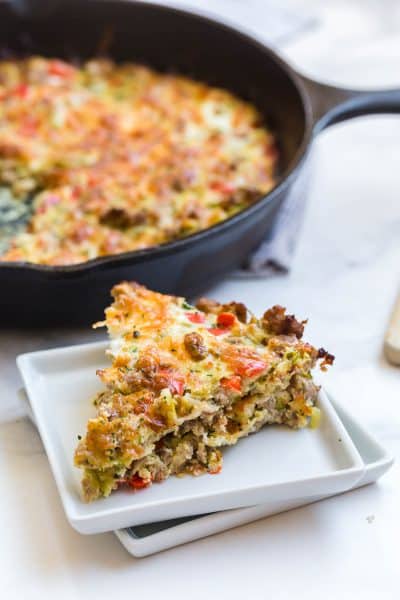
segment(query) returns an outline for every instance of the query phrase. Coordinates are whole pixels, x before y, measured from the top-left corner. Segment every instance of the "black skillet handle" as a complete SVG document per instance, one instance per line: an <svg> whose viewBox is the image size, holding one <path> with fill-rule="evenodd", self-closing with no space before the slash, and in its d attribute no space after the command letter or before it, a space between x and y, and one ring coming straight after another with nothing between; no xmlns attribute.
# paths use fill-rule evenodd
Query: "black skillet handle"
<svg viewBox="0 0 400 600"><path fill-rule="evenodd" d="M315 81L300 74L300 78L305 88L311 104L314 130L316 133L334 124L359 116L371 114L396 113L400 113L400 89L396 89L377 91L361 91L337 87Z"/></svg>

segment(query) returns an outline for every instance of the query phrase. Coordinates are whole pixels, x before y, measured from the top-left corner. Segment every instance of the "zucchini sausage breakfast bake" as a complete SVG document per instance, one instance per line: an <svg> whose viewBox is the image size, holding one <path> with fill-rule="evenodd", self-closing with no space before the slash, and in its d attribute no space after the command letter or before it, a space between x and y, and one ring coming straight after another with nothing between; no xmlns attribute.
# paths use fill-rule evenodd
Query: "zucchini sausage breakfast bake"
<svg viewBox="0 0 400 600"><path fill-rule="evenodd" d="M97 257L146 248L177 239L211 226L246 208L267 193L275 184L277 150L274 138L254 106L226 91L181 76L160 73L140 65L130 63L118 65L108 60L93 60L78 66L60 60L32 57L27 59L0 61L0 213L7 213L6 228L0 226L0 261L22 261L51 265L64 265L84 262Z"/></svg>
<svg viewBox="0 0 400 600"><path fill-rule="evenodd" d="M221 447L234 444L241 438L259 430L264 424L283 424L296 429L318 422L319 411L315 404L319 388L313 382L311 371L319 359L322 370L333 361L333 356L302 341L304 325L279 306L268 309L260 320L254 317L242 303L221 304L202 298L194 308L182 298L159 294L134 283L125 282L115 286L112 291L114 302L106 311L106 319L94 327L106 325L111 338L109 354L112 360L111 366L97 373L105 387L94 400L98 415L88 421L86 435L80 441L75 453L75 464L84 470L82 483L84 500L91 501L108 494L123 485L139 489L161 481L172 475L218 473L222 466Z"/></svg>

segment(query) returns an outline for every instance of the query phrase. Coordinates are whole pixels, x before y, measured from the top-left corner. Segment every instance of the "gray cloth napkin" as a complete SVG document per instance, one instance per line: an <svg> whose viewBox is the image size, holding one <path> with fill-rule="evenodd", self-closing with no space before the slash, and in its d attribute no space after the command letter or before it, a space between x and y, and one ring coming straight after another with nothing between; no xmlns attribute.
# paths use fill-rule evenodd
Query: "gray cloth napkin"
<svg viewBox="0 0 400 600"><path fill-rule="evenodd" d="M252 253L243 267L234 273L238 277L263 277L272 275L278 272L288 272L291 266L305 210L306 200L308 195L310 180L310 173L313 167L312 154L310 159L306 163L292 186L278 212L272 227L259 247Z"/></svg>
<svg viewBox="0 0 400 600"><path fill-rule="evenodd" d="M246 29L270 45L278 48L316 25L316 20L309 14L286 8L276 1L272 0L201 0L200 4L195 0L189 2L182 0L183 4L209 9L221 18L227 18L235 25ZM248 259L245 265L235 274L239 277L263 277L271 275L277 272L287 272L291 266L305 206L305 199L307 191L307 180L302 178L286 198L278 213L275 223L260 246Z"/></svg>
<svg viewBox="0 0 400 600"><path fill-rule="evenodd" d="M288 272L291 266L298 236L302 222L305 206L305 201L307 194L307 182L304 180L302 185L296 185L294 189L290 192L281 206L274 223L272 227L259 247L252 253L243 267L234 274L239 277L260 276L268 276L278 272Z"/></svg>
<svg viewBox="0 0 400 600"><path fill-rule="evenodd" d="M286 198L278 213L274 224L265 239L255 252L250 256L246 265L236 274L242 277L255 276L268 276L277 272L290 270L304 211L308 179L303 176L302 181L297 183ZM278 48L316 25L316 21L312 16L290 9L285 9L281 4L267 0L222 0L218 4L238 4L242 7L246 6L251 11L252 17L244 21L251 31L273 46Z"/></svg>

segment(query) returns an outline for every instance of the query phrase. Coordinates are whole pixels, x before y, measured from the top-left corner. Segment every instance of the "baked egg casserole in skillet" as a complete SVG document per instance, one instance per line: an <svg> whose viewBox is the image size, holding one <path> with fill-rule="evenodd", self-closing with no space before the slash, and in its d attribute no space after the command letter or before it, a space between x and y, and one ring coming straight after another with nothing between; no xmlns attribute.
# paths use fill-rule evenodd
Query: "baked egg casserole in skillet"
<svg viewBox="0 0 400 600"><path fill-rule="evenodd" d="M117 64L109 60L91 60L79 66L56 59L32 57L26 59L0 60L0 260L26 262L47 265L68 265L82 263L94 258L152 247L184 237L217 224L256 202L275 186L278 150L276 141L255 107L229 92L182 76L161 73L134 63ZM1 224L1 215L4 211L8 215L6 224Z"/></svg>

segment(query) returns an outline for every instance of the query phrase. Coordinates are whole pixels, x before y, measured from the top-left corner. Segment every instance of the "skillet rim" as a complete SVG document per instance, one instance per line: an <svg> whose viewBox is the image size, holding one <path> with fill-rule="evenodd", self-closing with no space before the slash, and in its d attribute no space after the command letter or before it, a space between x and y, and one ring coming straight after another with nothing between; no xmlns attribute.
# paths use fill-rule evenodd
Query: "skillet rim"
<svg viewBox="0 0 400 600"><path fill-rule="evenodd" d="M307 155L312 137L313 129L311 101L299 74L275 51L247 29L206 11L189 8L182 8L175 5L163 5L152 2L137 0L113 0L113 4L121 4L129 6L141 5L163 12L179 14L193 18L215 28L226 31L241 38L246 44L254 46L258 50L265 54L267 58L275 63L288 77L298 93L300 98L304 114L304 131L302 139L290 163L280 176L278 181L272 189L253 204L230 217L212 226L179 239L143 249L98 257L79 263L68 265L46 265L24 261L0 261L0 270L10 270L32 272L45 275L47 279L56 278L61 275L82 275L103 270L108 267L113 268L167 256L177 251L182 247L192 246L201 241L233 227L242 220L262 209L266 203L271 202L290 184ZM101 4L112 4L107 1Z"/></svg>

